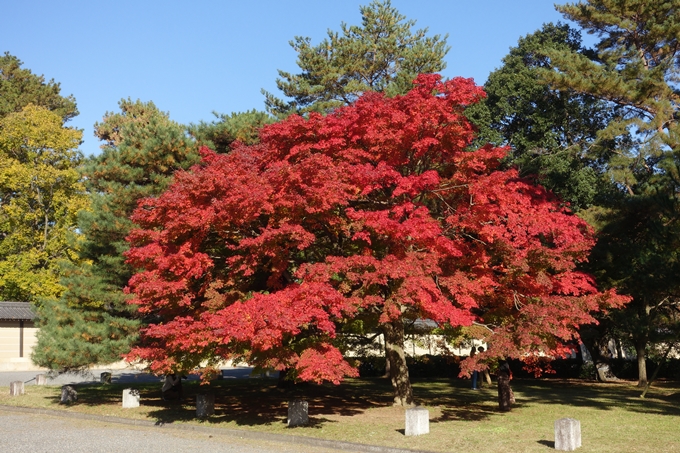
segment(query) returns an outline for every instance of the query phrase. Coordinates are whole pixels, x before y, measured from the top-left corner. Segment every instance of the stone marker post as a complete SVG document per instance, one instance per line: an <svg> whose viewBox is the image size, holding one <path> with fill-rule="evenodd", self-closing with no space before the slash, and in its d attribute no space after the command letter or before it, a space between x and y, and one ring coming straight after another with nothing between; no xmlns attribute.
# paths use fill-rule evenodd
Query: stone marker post
<svg viewBox="0 0 680 453"><path fill-rule="evenodd" d="M289 401L288 408L288 416L287 421L288 427L293 427L308 424L309 420L308 413L308 401L299 399Z"/></svg>
<svg viewBox="0 0 680 453"><path fill-rule="evenodd" d="M556 420L554 424L555 430L555 449L563 451L573 451L577 448L581 447L581 434L580 421L572 418L561 418L563 419Z"/></svg>
<svg viewBox="0 0 680 453"><path fill-rule="evenodd" d="M132 408L140 406L140 392L136 389L124 389L122 395L122 408Z"/></svg>
<svg viewBox="0 0 680 453"><path fill-rule="evenodd" d="M111 384L112 374L113 373L107 372L102 372L100 375L100 382L102 383Z"/></svg>
<svg viewBox="0 0 680 453"><path fill-rule="evenodd" d="M14 381L10 383L10 396L17 396L25 394L24 389L24 382L22 381Z"/></svg>
<svg viewBox="0 0 680 453"><path fill-rule="evenodd" d="M75 389L69 385L64 385L66 386L62 386L60 403L62 404L71 403L77 401L77 393Z"/></svg>
<svg viewBox="0 0 680 453"><path fill-rule="evenodd" d="M36 384L37 385L46 385L46 380L47 378L45 374L39 374L35 376Z"/></svg>
<svg viewBox="0 0 680 453"><path fill-rule="evenodd" d="M429 411L425 408L417 406L406 410L405 423L405 436L415 436L429 433Z"/></svg>
<svg viewBox="0 0 680 453"><path fill-rule="evenodd" d="M200 418L204 418L210 415L214 415L215 394L198 394L196 397L196 415Z"/></svg>

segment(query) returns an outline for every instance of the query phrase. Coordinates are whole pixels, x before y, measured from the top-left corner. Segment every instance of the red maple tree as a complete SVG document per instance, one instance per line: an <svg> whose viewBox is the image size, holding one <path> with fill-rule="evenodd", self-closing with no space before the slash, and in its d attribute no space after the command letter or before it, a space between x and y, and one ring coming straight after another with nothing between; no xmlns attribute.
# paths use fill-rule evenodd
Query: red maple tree
<svg viewBox="0 0 680 453"><path fill-rule="evenodd" d="M588 225L561 206L549 192L499 165L508 149L488 147L469 150L475 131L462 112L485 94L469 79L458 78L443 82L438 75L420 75L410 93L392 99L372 92L327 116L292 117L262 129L260 145L238 146L226 156L202 149L203 162L188 172L176 173L175 182L161 197L142 200L132 219L141 227L130 234L128 261L141 270L129 281L134 305L152 321L142 332L143 342L127 358L147 360L156 373L236 357L251 364L292 371L300 380L337 382L358 372L344 359L338 334L349 319L371 319L384 335L396 404L410 404L413 398L403 348L405 319L425 318L453 327L476 323L487 327L489 347L483 359L498 357L532 358L539 354L560 355L563 343L576 338L579 324L594 322L592 313L626 302L623 297L598 291L592 278L576 269L594 243ZM480 366L472 359L465 370Z"/></svg>

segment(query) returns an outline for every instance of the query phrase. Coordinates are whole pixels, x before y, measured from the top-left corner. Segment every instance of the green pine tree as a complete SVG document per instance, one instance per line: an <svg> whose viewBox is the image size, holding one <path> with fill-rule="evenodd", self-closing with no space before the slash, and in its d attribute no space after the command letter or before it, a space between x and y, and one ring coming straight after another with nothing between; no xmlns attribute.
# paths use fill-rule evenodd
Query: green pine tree
<svg viewBox="0 0 680 453"><path fill-rule="evenodd" d="M623 312L617 314L619 331L638 351L639 386L647 385L645 360L650 344L660 340L658 334L672 332L676 340L680 335L677 313L669 318L666 314L678 312L675 307L680 288L675 277L680 209L677 195L680 191L680 111L680 93L678 86L680 47L680 0L591 0L556 7L569 19L580 25L585 31L599 36L596 58L562 49L547 52L555 70L545 70L544 75L556 89L568 89L591 96L616 107L616 113L598 133L594 146L609 143L609 151L600 162L600 166L625 196L597 216L591 215L589 220L600 228L601 240L591 263L602 281L632 296L633 300ZM624 318L631 322L620 322Z"/></svg>
<svg viewBox="0 0 680 453"><path fill-rule="evenodd" d="M580 33L566 25L549 23L534 33L520 39L518 43L503 60L503 66L491 73L484 87L488 98L468 109L468 114L480 128L478 145L489 142L512 147L508 163L518 167L522 176L535 176L540 183L558 195L577 211L604 202L603 198L611 195L611 185L599 165L610 149L602 144L594 148L598 132L606 127L614 113L611 105L590 95L578 93L571 89L559 90L550 87L540 75L552 65L546 54L549 50L561 50L580 54L587 58L594 58L593 52L582 47Z"/></svg>
<svg viewBox="0 0 680 453"><path fill-rule="evenodd" d="M189 128L190 135L200 144L220 153L226 153L231 149L232 143L237 141L244 144L255 144L259 139L259 131L264 125L274 123L274 118L267 113L258 111L254 109L247 112L231 113L230 115L213 112L217 120L209 123L202 121L196 125L192 124Z"/></svg>
<svg viewBox="0 0 680 453"><path fill-rule="evenodd" d="M103 142L101 154L90 159L82 171L92 199L92 209L81 213L78 224L82 235L79 246L79 262L65 267L66 277L63 281L66 290L60 298L45 300L40 309L40 329L33 359L39 365L58 370L80 369L91 365L109 363L119 360L136 340L139 329L144 322L126 302L126 297L123 291L133 271L125 262L123 254L128 247L125 238L133 225L129 218L139 199L161 193L169 184L175 171L188 168L199 161L197 146L187 135L184 127L170 120L168 114L159 111L153 103L128 100L119 102L121 113L107 113L102 123L95 124L96 134Z"/></svg>
<svg viewBox="0 0 680 453"><path fill-rule="evenodd" d="M71 95L67 97L60 96L60 84L51 80L46 83L44 77L35 75L28 69L21 68L23 63L15 56L6 52L0 59L0 118L12 112L20 112L29 104L42 107L54 112L62 118L63 123L78 115L75 98Z"/></svg>
<svg viewBox="0 0 680 453"><path fill-rule="evenodd" d="M570 4L557 7L567 18L577 23L586 31L602 37L596 47L597 58L593 59L578 53L556 50L548 53L558 71L548 71L544 73L553 86L572 90L590 95L619 107L617 114L598 134L599 141L615 141L615 146L606 162L610 176L630 195L643 193L658 182L659 170L663 170L664 178L674 166L674 150L678 143L678 120L677 115L680 93L677 89L680 22L678 11L680 1L612 0L594 0L586 3Z"/></svg>
<svg viewBox="0 0 680 453"><path fill-rule="evenodd" d="M309 38L297 37L289 43L298 54L297 64L303 72L294 74L279 70L278 87L290 101L286 102L263 90L267 110L274 115L283 116L293 113L319 112L324 113L340 106L349 104L365 91L380 91L392 96L409 91L416 76L421 73L433 73L442 71L445 67L443 59L450 48L446 45L446 36L427 36L427 28L411 32L416 20L408 20L393 7L389 0L374 0L370 5L361 7L362 26L350 26L342 22L340 32L328 31L328 37L315 47Z"/></svg>

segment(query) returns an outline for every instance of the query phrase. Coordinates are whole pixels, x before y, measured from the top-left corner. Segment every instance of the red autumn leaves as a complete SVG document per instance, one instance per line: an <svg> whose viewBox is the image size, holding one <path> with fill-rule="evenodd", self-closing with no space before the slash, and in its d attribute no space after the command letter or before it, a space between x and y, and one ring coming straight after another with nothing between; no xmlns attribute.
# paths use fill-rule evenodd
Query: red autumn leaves
<svg viewBox="0 0 680 453"><path fill-rule="evenodd" d="M507 149L487 147L469 150L475 131L463 115L464 107L485 95L471 80L458 78L443 83L437 75L422 75L408 94L390 99L374 92L327 116L293 117L263 129L259 146L241 146L223 156L203 148L201 165L175 175L175 182L161 197L142 200L132 219L140 226L129 235L128 261L141 270L130 281L131 300L150 321L143 333L143 344L128 357L146 359L157 372L235 357L256 365L294 369L301 380L336 382L357 372L343 359L342 326L352 319L363 319L368 326L422 317L455 327L476 322L489 327L489 356L523 357L528 353L560 353L560 344L573 338L577 325L593 321L591 313L624 302L618 295L598 293L592 278L576 269L594 243L586 224L563 208L546 190L499 166Z"/></svg>

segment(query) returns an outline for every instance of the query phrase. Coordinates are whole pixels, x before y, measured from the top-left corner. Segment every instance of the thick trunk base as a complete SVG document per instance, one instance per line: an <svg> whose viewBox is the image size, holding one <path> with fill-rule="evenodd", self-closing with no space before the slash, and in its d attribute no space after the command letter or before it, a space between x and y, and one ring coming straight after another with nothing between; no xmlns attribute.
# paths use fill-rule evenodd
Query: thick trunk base
<svg viewBox="0 0 680 453"><path fill-rule="evenodd" d="M597 363L596 365L597 375L597 379L602 382L614 382L619 381L619 378L614 375L610 368L609 364L605 363Z"/></svg>
<svg viewBox="0 0 680 453"><path fill-rule="evenodd" d="M510 385L510 381L508 377L498 377L498 393L499 409L503 412L507 412L511 410L512 402L513 398L512 391Z"/></svg>
<svg viewBox="0 0 680 453"><path fill-rule="evenodd" d="M394 392L394 406L409 406L413 405L413 394L403 346L404 342L404 327L402 321L398 320L384 325L385 342L386 358L389 363L389 373Z"/></svg>

